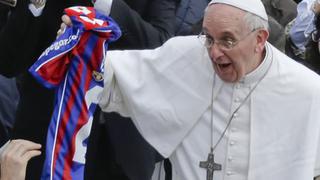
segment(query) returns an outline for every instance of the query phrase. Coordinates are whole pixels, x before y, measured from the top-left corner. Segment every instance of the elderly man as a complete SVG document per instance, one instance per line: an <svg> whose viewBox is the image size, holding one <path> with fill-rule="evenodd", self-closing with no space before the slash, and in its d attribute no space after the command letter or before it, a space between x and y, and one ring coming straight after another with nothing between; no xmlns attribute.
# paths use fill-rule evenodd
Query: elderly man
<svg viewBox="0 0 320 180"><path fill-rule="evenodd" d="M162 155L169 158L172 163L172 175L174 180L220 180L224 179L247 180L311 180L320 174L320 112L318 108L320 104L320 77L315 73L289 58L267 42L268 34L268 17L260 0L212 0L207 7L205 14L202 33L197 37L192 36L172 38L161 47L154 50L108 51L106 58L104 79L105 85L100 105L103 111L110 112L114 111L131 118L143 137Z"/></svg>

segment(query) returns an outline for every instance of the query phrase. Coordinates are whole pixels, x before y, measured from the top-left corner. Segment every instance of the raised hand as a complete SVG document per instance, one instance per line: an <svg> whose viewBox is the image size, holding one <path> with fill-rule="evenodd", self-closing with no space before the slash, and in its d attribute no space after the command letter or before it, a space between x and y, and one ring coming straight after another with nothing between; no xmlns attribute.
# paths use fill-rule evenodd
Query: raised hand
<svg viewBox="0 0 320 180"><path fill-rule="evenodd" d="M67 26L72 26L72 23L70 17L66 15L63 15L61 18L62 22L60 26L60 28L57 32L57 37L55 38L57 38L64 33L65 30Z"/></svg>

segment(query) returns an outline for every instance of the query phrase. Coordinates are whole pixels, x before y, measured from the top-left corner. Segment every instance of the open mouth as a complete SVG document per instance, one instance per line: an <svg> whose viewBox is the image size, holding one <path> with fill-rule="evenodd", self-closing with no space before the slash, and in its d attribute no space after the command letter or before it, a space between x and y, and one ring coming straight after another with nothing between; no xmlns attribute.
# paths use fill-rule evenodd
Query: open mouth
<svg viewBox="0 0 320 180"><path fill-rule="evenodd" d="M221 69L222 70L227 68L231 66L231 63L227 63L223 64L217 64L220 70Z"/></svg>

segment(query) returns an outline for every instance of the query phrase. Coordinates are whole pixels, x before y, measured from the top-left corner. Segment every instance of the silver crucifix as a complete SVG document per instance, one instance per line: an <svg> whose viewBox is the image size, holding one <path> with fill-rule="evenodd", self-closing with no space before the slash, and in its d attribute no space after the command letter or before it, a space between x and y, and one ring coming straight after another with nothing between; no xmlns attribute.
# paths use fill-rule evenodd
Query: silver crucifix
<svg viewBox="0 0 320 180"><path fill-rule="evenodd" d="M214 162L214 155L212 151L208 154L208 156L207 161L202 161L200 162L200 166L201 168L205 168L207 171L207 178L205 179L209 180L213 180L213 175L214 171L220 170L222 169L221 165Z"/></svg>

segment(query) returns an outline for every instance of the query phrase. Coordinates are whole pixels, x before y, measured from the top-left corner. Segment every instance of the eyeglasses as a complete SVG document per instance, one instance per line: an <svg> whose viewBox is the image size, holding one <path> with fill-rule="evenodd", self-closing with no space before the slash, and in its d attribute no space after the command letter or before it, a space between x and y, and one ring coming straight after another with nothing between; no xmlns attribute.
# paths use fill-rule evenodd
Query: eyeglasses
<svg viewBox="0 0 320 180"><path fill-rule="evenodd" d="M198 38L205 47L209 49L215 44L219 47L219 49L223 50L224 51L228 51L234 48L239 42L243 40L250 35L250 34L259 29L260 28L255 28L240 39L239 40L235 40L227 39L216 40L206 33L207 32L202 31L198 36Z"/></svg>

